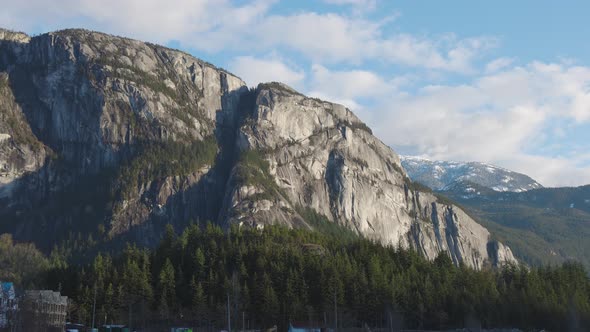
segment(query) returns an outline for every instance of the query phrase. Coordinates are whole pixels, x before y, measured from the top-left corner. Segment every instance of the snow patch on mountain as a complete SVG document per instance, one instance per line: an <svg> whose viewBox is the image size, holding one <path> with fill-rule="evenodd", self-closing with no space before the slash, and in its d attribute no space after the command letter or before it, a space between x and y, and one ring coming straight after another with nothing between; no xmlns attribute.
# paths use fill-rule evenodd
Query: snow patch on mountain
<svg viewBox="0 0 590 332"><path fill-rule="evenodd" d="M526 175L486 163L474 162L438 161L416 156L400 156L403 166L412 180L423 184L435 190L446 190L458 183L473 183L500 192L521 192L533 189L542 188L543 186L533 179ZM468 192L475 191L472 187Z"/></svg>

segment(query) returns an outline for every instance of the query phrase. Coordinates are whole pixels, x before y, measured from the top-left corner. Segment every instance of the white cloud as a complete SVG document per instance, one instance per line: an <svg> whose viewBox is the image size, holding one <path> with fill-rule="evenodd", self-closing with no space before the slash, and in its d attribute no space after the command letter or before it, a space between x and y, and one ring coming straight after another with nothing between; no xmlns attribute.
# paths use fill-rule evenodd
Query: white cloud
<svg viewBox="0 0 590 332"><path fill-rule="evenodd" d="M248 44L266 48L280 46L299 52L316 63L342 63L361 64L367 61L381 61L386 63L456 72L472 72L472 62L484 51L495 46L498 42L494 39L485 37L464 39L458 39L451 34L435 38L400 33L384 36L383 29L385 23L370 21L359 17L352 18L335 14L302 13L288 16L269 16L257 26L245 40L252 39Z"/></svg>
<svg viewBox="0 0 590 332"><path fill-rule="evenodd" d="M332 71L321 65L317 64L312 66L311 73L312 77L312 81L310 85L312 91L323 91L323 93L340 98L348 98L353 99L357 98L381 96L390 92L392 87L379 76L369 71L363 70L337 71Z"/></svg>
<svg viewBox="0 0 590 332"><path fill-rule="evenodd" d="M373 7L375 6L377 1L375 0L323 0L323 2L330 4L340 5L344 5L363 6Z"/></svg>
<svg viewBox="0 0 590 332"><path fill-rule="evenodd" d="M301 70L293 69L280 60L275 58L261 59L248 56L241 56L233 59L229 67L231 71L235 73L243 79L251 86L255 86L259 83L275 81L279 81L287 84L295 88L300 88L302 82L305 77L305 73Z"/></svg>
<svg viewBox="0 0 590 332"><path fill-rule="evenodd" d="M515 171L524 173L529 175L542 184L547 187L568 186L577 186L585 184L590 184L590 168L579 164L579 160L575 158L551 157L524 154L522 155L512 156L512 158L504 160L499 160L498 163L507 168Z"/></svg>
<svg viewBox="0 0 590 332"><path fill-rule="evenodd" d="M209 52L231 51L265 53L278 48L294 51L317 63L341 63L358 64L368 61L382 61L406 66L421 67L446 71L470 72L473 62L482 52L495 44L490 38L475 38L459 39L451 35L435 36L417 36L401 33L385 34L385 27L392 22L391 16L380 21L369 20L360 15L350 16L332 13L319 13L304 11L293 14L280 15L271 13L270 9L275 0L254 0L239 6L229 0L171 0L167 1L151 0L65 0L59 1L30 0L26 1L13 1L3 5L0 15L0 25L25 31L40 30L44 31L67 27L84 27L161 43L176 41L183 47ZM373 0L327 0L335 3L368 6L373 4Z"/></svg>
<svg viewBox="0 0 590 332"><path fill-rule="evenodd" d="M509 66L514 62L514 58L505 57L501 57L490 62L486 65L485 72L488 73L493 73L505 68Z"/></svg>
<svg viewBox="0 0 590 332"><path fill-rule="evenodd" d="M317 64L312 65L307 83L306 93L311 96L345 105L352 110L362 119L367 122L372 122L375 118L370 106L366 106L366 102L376 102L390 98L394 95L399 94L400 88L408 85L413 79L412 75L399 76L392 79L386 79L368 70L332 70L324 66Z"/></svg>
<svg viewBox="0 0 590 332"><path fill-rule="evenodd" d="M588 161L573 152L564 156L540 155L538 147L548 142L554 146L561 145L556 151L574 150L561 142L568 133L555 125L590 126L590 68L563 61L558 63L532 62L524 66L516 66L512 57L500 57L478 67L478 62L487 51L498 46L498 39L486 37L462 38L452 34L420 35L403 33L396 29L389 29L394 15L380 21L372 20L357 9L374 9L376 0L323 0L331 4L349 6L353 9L352 15L303 11L285 14L272 13L273 0L234 1L228 0L102 0L29 0L3 2L0 14L0 26L27 31L47 31L69 27L83 27L160 43L175 41L182 47L227 56L229 68L252 85L264 81L282 81L314 96L343 103L355 111L374 128L377 135L390 145L411 148L417 154L424 154L434 158L487 161L528 173L547 185L590 183ZM445 84L449 72L474 75L483 71L481 78L473 76L462 84ZM417 68L421 71L393 78L389 75L400 66ZM437 84L427 85L415 90L417 73ZM377 64L388 68L385 74L365 69L364 64ZM301 63L313 64L303 69ZM280 56L288 53L291 57Z"/></svg>
<svg viewBox="0 0 590 332"><path fill-rule="evenodd" d="M374 127L376 134L390 146L410 148L417 154L426 155L434 159L478 161L488 162L528 174L547 186L568 185L578 185L590 182L589 160L572 150L566 144L554 151L566 153L567 157L549 154L541 155L538 149L550 141L554 146L564 139L564 124L571 126L590 125L590 68L563 64L533 62L525 66L513 66L507 61L503 61L494 70L465 84L457 85L426 85L414 92L407 88L408 83L414 84L413 77L386 78L368 70L334 70L319 64L312 65L303 89L310 95L344 104L352 109L364 120ZM303 84L303 79L296 82Z"/></svg>
<svg viewBox="0 0 590 332"><path fill-rule="evenodd" d="M11 1L2 5L3 9L0 15L0 24L7 27L25 31L38 30L48 31L62 28L81 27L162 43L175 40L187 45L200 43L196 35L218 31L230 32L245 27L258 17L267 12L270 5L276 0L256 0L242 6L235 6L230 0L171 0L167 1L153 0L63 0L57 1L35 0Z"/></svg>
<svg viewBox="0 0 590 332"><path fill-rule="evenodd" d="M389 145L414 149L416 154L424 154L434 159L483 161L525 172L547 185L590 183L590 169L574 154L568 158L536 155L531 152L548 141L560 141L559 131L553 128L554 123L570 122L578 126L588 126L590 122L590 68L533 62L525 67L514 67L476 79L469 84L453 86L447 85L427 86L412 94L400 94L391 98L383 98L381 107L376 110L375 132Z"/></svg>
<svg viewBox="0 0 590 332"><path fill-rule="evenodd" d="M534 62L522 67L509 65L461 85L426 85L414 92L411 88L416 82L415 77L386 78L368 70L332 70L320 65L312 65L307 83L308 94L347 105L374 128L374 132L389 145L435 159L491 162L501 166L528 174L547 186L590 184L590 157L582 155L566 144L558 144L565 139L564 126L590 126L590 68L538 62ZM551 150L543 149L548 143L559 147Z"/></svg>
<svg viewBox="0 0 590 332"><path fill-rule="evenodd" d="M354 7L359 10L369 11L375 9L377 4L377 0L324 0L322 1L329 4L338 5L349 5Z"/></svg>

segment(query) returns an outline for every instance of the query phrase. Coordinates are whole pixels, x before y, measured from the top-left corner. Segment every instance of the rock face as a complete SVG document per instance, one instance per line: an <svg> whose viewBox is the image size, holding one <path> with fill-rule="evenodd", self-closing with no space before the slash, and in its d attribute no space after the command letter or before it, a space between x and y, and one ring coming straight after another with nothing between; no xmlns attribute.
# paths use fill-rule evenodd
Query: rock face
<svg viewBox="0 0 590 332"><path fill-rule="evenodd" d="M16 102L8 81L8 75L1 73L0 76L0 180L0 199L10 196L14 188L14 182L28 172L34 172L41 168L45 161L48 150L40 143L32 132L30 127L19 106Z"/></svg>
<svg viewBox="0 0 590 332"><path fill-rule="evenodd" d="M215 157L190 163L193 168L174 173L144 171L126 172L120 168L151 167L148 160L140 164L143 152L165 144L160 150L203 142L216 142L211 137L222 134L224 126L233 124L241 90L246 89L245 84L237 77L184 53L141 42L83 30L67 30L29 38L22 34L2 30L0 44L0 108L2 112L0 152L2 209L0 215L18 224L17 235L25 236L42 226L46 237L70 232L96 230L96 223L83 223L88 219L97 220L112 235L120 234L155 217L215 219L217 211L208 211L206 202L191 198L191 204L181 204L187 195L192 197L218 191L214 183L218 176L209 172ZM134 176L127 188L120 188L124 176ZM137 239L155 238L148 232L142 229Z"/></svg>
<svg viewBox="0 0 590 332"><path fill-rule="evenodd" d="M148 245L158 238L160 229L168 222L180 228L191 220L216 221L226 226L234 224L262 227L270 224L314 228L318 220L324 219L386 244L414 248L430 259L446 250L457 264L461 262L474 267L515 261L510 249L491 239L488 231L455 206L443 202L434 194L417 190L401 166L400 158L373 135L368 127L343 106L306 97L280 83L263 84L251 91L239 78L182 52L132 40L81 30L67 30L30 38L23 34L0 30L0 220L0 231L11 231L18 237L41 241L48 238L90 246L117 238L125 238Z"/></svg>
<svg viewBox="0 0 590 332"><path fill-rule="evenodd" d="M227 189L221 222L255 226L278 223L294 227L311 227L301 213L310 209L334 222L347 227L365 236L389 245L415 248L429 258L433 258L442 251L448 251L456 263L463 262L471 266L481 268L485 262L499 263L515 260L509 249L491 240L489 232L456 207L442 203L431 193L416 191L401 166L399 157L388 147L372 135L371 131L356 116L343 106L308 98L281 84L275 83L258 86L253 112L239 130L236 144L247 155L235 166Z"/></svg>
<svg viewBox="0 0 590 332"><path fill-rule="evenodd" d="M402 156L402 165L412 180L419 182L429 187L434 190L446 190L460 183L471 183L501 192L521 192L533 189L542 188L542 185L526 175L484 163L474 162L465 163L450 161L434 161L418 157Z"/></svg>

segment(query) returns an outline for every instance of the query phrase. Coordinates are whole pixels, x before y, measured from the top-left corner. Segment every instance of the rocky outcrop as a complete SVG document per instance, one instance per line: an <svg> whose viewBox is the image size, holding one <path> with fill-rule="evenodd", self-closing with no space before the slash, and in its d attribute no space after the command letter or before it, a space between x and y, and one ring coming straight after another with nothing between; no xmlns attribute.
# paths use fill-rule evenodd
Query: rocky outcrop
<svg viewBox="0 0 590 332"><path fill-rule="evenodd" d="M493 240L488 230L476 222L461 209L447 202L442 201L433 194L415 191L414 195L415 221L410 230L410 246L420 252L426 257L433 259L442 251L448 252L455 264L464 263L469 266L480 268L486 265L498 266L509 262L514 263L516 260L510 248L497 241Z"/></svg>
<svg viewBox="0 0 590 332"><path fill-rule="evenodd" d="M389 245L415 248L432 259L442 251L448 251L455 262L479 268L486 262L499 263L516 260L506 247L488 250L491 241L489 232L455 206L441 203L434 194L414 190L396 154L374 136L364 123L343 106L305 97L285 85L274 83L259 86L253 112L240 129L237 144L246 156L236 165L226 193L223 222L260 226L277 223L293 227L312 226L306 223L300 212L304 209L311 209L331 221L349 228L365 236Z"/></svg>
<svg viewBox="0 0 590 332"><path fill-rule="evenodd" d="M237 77L182 52L133 40L82 30L66 30L30 38L23 34L0 30L0 218L5 221L0 230L8 230L23 238L39 237L87 244L122 237L148 245L158 238L160 229L168 222L180 227L192 220L207 220L258 227L273 224L314 229L319 219L338 224L364 236L389 245L415 248L429 258L448 251L455 262L479 268L488 262L497 265L514 259L509 249L491 240L488 232L457 207L441 202L434 194L417 190L401 166L399 157L372 134L370 129L344 106L306 97L280 83L263 84L252 91Z"/></svg>

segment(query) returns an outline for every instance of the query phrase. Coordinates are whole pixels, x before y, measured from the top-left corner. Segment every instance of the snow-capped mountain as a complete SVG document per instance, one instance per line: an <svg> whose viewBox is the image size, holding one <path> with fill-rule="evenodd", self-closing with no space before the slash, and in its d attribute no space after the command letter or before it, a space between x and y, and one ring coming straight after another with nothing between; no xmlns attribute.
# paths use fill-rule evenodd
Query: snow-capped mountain
<svg viewBox="0 0 590 332"><path fill-rule="evenodd" d="M435 190L446 190L459 183L473 183L500 192L521 192L533 189L542 188L541 184L526 175L488 164L477 162L436 161L419 157L409 156L400 156L403 166L412 180L423 184Z"/></svg>

